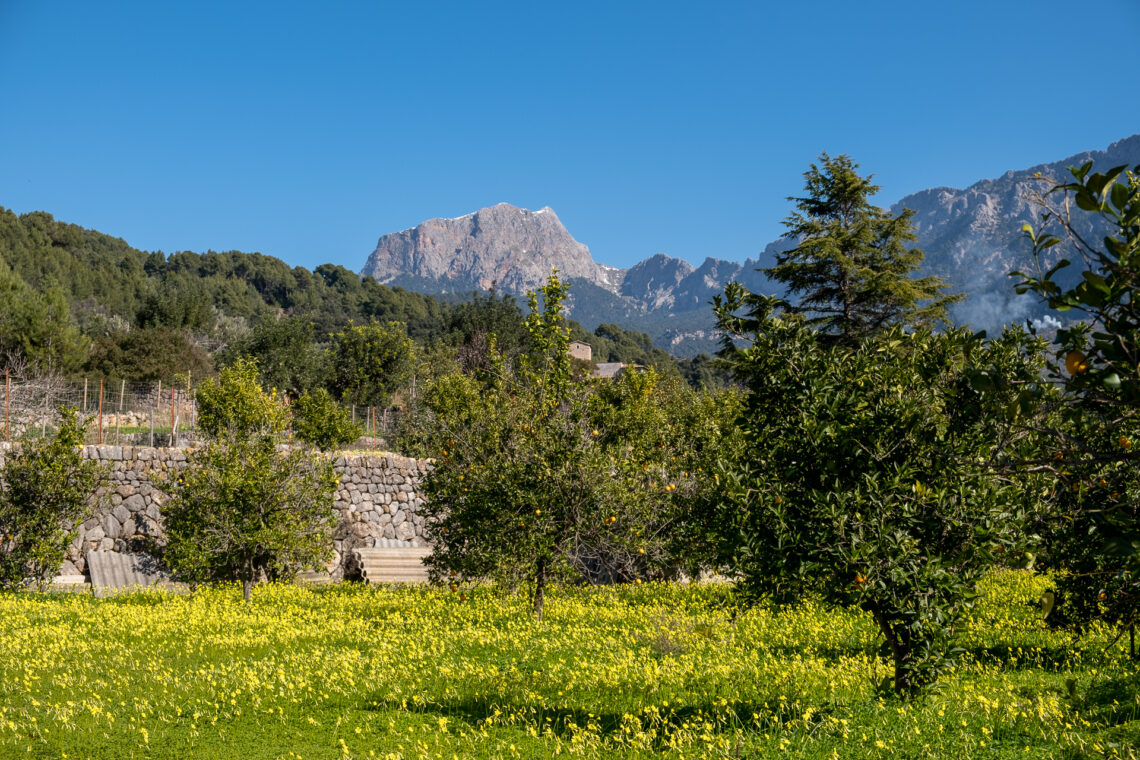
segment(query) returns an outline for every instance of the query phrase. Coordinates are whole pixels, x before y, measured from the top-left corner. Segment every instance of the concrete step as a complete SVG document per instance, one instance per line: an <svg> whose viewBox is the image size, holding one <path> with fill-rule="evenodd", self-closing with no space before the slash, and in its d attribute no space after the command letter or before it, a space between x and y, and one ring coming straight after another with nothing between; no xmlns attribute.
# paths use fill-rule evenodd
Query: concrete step
<svg viewBox="0 0 1140 760"><path fill-rule="evenodd" d="M357 565L365 582L370 583L415 583L428 581L427 569L422 562L432 551L429 547L409 545L405 546L394 546L390 545L368 548L361 548L354 550Z"/></svg>

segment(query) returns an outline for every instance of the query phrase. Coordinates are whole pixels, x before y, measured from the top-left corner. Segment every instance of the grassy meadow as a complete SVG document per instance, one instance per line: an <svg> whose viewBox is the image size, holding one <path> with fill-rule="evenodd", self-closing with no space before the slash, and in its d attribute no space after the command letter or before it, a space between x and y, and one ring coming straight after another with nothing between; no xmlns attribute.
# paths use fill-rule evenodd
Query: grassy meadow
<svg viewBox="0 0 1140 760"><path fill-rule="evenodd" d="M876 690L889 671L870 619L859 611L829 611L810 603L789 610L737 609L726 585L664 585L554 589L541 623L527 614L527 599L480 587L463 594L423 587L402 588L262 586L245 606L236 587L203 590L187 595L144 590L101 601L78 593L0 595L0 757L5 758L425 758L670 757L679 758L796 757L1021 758L1134 757L1140 744L1140 677L1113 631L1094 631L1080 638L1044 627L1035 604L1048 580L1025 572L1002 572L983 582L972 619L959 632L960 660L931 693L906 704Z"/></svg>

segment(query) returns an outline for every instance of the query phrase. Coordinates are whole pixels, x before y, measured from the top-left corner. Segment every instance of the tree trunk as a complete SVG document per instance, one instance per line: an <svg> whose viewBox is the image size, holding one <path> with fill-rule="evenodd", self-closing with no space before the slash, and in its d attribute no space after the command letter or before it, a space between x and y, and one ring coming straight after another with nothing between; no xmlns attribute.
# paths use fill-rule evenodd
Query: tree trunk
<svg viewBox="0 0 1140 760"><path fill-rule="evenodd" d="M909 634L905 631L896 631L886 616L876 607L872 605L869 609L891 649L894 668L894 676L893 683L896 694L903 696L909 695L914 689L911 670L913 655L913 648Z"/></svg>
<svg viewBox="0 0 1140 760"><path fill-rule="evenodd" d="M250 602L251 598L253 584L257 576L252 559L245 559L242 564L243 568L242 578L243 588L243 597L245 602Z"/></svg>
<svg viewBox="0 0 1140 760"><path fill-rule="evenodd" d="M533 600L533 611L538 620L542 621L543 617L544 600L546 580L546 557L539 557L537 564L535 578L535 584Z"/></svg>

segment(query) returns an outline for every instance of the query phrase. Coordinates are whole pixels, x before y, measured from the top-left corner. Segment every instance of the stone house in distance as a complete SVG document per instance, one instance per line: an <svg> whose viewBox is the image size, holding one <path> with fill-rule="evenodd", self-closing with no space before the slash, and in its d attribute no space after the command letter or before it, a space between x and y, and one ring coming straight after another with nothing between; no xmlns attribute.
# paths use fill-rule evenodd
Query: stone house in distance
<svg viewBox="0 0 1140 760"><path fill-rule="evenodd" d="M591 377L605 379L613 379L617 377L627 368L640 369L640 365L628 365L618 362L594 363L592 357L592 345L582 341L572 341L569 345L569 353L572 358L586 362L591 365Z"/></svg>
<svg viewBox="0 0 1140 760"><path fill-rule="evenodd" d="M592 362L592 345L581 341L572 341L569 345L569 353L572 358L582 360L588 362Z"/></svg>

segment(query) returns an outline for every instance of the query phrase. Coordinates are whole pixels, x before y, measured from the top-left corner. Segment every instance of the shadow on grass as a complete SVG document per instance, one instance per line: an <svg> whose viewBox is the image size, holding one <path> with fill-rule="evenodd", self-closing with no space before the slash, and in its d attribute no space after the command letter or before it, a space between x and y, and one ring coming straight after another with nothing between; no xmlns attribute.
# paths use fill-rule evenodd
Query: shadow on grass
<svg viewBox="0 0 1140 760"><path fill-rule="evenodd" d="M781 715L761 708L753 701L729 700L726 705L710 702L631 713L614 711L593 712L583 708L530 705L479 697L462 697L439 702L431 701L415 707L404 700L389 698L366 701L368 711L409 710L464 722L473 728L484 727L489 721L503 725L536 725L542 733L548 732L564 738L576 731L592 725L592 732L605 740L621 735L624 723L632 716L641 724L634 729L655 731L654 747L665 747L671 735L688 724L695 724L714 719L718 727L732 727L755 732L761 732L782 727L794 720L802 720L802 716L788 711ZM834 706L826 705L814 710L813 723L823 722L834 710Z"/></svg>
<svg viewBox="0 0 1140 760"><path fill-rule="evenodd" d="M1031 650L1011 650L1009 646L994 645L987 647L967 647L962 652L962 657L986 664L997 664L1008 670L1068 670L1078 663L1073 660L1074 648L1070 645L1041 647Z"/></svg>
<svg viewBox="0 0 1140 760"><path fill-rule="evenodd" d="M1079 685L1075 688L1072 700L1076 709L1085 717L1110 726L1117 726L1134 722L1140 722L1140 706L1137 695L1140 688L1140 675L1134 674L1100 681L1095 680L1082 692ZM1140 725L1136 725L1134 730L1140 734Z"/></svg>
<svg viewBox="0 0 1140 760"><path fill-rule="evenodd" d="M889 653L878 641L871 644L806 648L793 646L767 646L763 650L784 658L791 659L805 656L810 653L811 657L816 657L830 664L837 664L851 658L877 657L889 661Z"/></svg>

